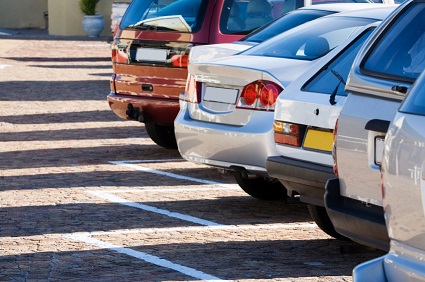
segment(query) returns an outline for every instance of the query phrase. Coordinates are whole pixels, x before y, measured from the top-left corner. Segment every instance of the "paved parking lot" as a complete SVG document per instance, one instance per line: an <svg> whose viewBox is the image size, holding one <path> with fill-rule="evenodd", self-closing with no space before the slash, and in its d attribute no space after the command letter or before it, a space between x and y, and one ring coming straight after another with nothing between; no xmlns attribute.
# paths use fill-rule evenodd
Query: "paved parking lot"
<svg viewBox="0 0 425 282"><path fill-rule="evenodd" d="M231 281L351 281L351 270L356 264L384 254L379 251L360 248L354 243L335 240L323 233L311 220L304 204L260 201L248 196L238 188L232 177L205 166L192 164L181 159L178 152L157 147L148 137L141 123L121 121L110 110L106 101L111 71L108 43L103 41L18 40L11 38L0 41L0 281L193 281L208 280ZM346 254L340 248L352 250Z"/></svg>

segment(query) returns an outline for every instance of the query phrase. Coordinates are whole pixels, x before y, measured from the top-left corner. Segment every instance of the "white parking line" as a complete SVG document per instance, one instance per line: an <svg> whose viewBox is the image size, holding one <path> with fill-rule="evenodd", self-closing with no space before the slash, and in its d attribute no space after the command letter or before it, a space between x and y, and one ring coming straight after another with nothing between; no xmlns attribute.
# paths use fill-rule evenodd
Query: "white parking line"
<svg viewBox="0 0 425 282"><path fill-rule="evenodd" d="M228 230L230 231L235 230L255 230L290 229L318 229L318 226L314 223L304 223L300 224L294 223L280 223L276 224L267 224L249 225L245 224L241 225L228 225L206 226L192 226L182 227L160 228L145 228L129 229L106 231L98 231L82 233L77 233L86 236L100 236L134 234L161 233L169 233L174 232L183 233L181 232L205 231L212 230L210 231L221 230L223 231Z"/></svg>
<svg viewBox="0 0 425 282"><path fill-rule="evenodd" d="M154 192L162 193L175 192L188 192L201 191L199 192L206 191L221 191L234 190L238 190L242 191L240 187L236 184L235 183L234 187L228 187L206 188L177 188L155 189L133 189L111 190L102 190L102 192L111 193L135 193Z"/></svg>
<svg viewBox="0 0 425 282"><path fill-rule="evenodd" d="M125 166L131 168L135 170L151 173L165 176L178 179L187 180L199 183L205 184L209 184L223 186L227 187L227 184L217 182L213 181L205 180L197 178L189 177L176 174L162 171L153 169L145 166L132 164L128 161L109 161L109 163ZM130 161L132 162L138 162L136 161ZM145 162L149 162L147 161L145 160Z"/></svg>
<svg viewBox="0 0 425 282"><path fill-rule="evenodd" d="M168 216L168 217L177 218L182 220L207 226L217 226L222 225L211 221L204 220L199 218L170 211L143 204L132 202L127 200L105 192L101 191L90 191L86 191L86 192L96 196L104 199L110 202L132 207L147 211L156 213Z"/></svg>
<svg viewBox="0 0 425 282"><path fill-rule="evenodd" d="M210 281L222 281L222 279L205 273L192 268L180 265L153 255L116 245L93 238L80 234L72 234L67 236L68 238L88 244L97 247L104 249L108 249L115 252L127 255L152 264L166 268L171 269L191 277L198 279Z"/></svg>

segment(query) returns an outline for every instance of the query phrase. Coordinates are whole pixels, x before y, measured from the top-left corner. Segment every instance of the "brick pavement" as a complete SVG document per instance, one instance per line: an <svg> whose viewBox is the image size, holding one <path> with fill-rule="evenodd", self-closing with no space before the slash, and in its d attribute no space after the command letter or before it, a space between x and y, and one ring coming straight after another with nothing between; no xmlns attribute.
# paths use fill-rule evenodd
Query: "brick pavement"
<svg viewBox="0 0 425 282"><path fill-rule="evenodd" d="M353 244L332 239L312 224L304 205L257 201L247 196L239 189L219 190L216 186L139 171L127 166L113 164L107 161L134 160L152 160L136 166L235 185L233 179L210 168L181 161L178 152L157 147L147 136L143 126L137 123L122 121L111 112L106 101L111 71L109 56L109 45L106 41L68 40L50 40L3 38L0 45L0 209L0 281L189 281L200 280L177 271L100 246L88 243L89 239L128 248L138 254L147 253L219 277L226 281L351 281L351 269L358 263L382 254L375 250L346 255L339 252L339 247ZM91 191L158 208L186 214L222 224L219 228L203 227L198 224L112 202ZM152 162L160 159L175 159L168 162Z"/></svg>

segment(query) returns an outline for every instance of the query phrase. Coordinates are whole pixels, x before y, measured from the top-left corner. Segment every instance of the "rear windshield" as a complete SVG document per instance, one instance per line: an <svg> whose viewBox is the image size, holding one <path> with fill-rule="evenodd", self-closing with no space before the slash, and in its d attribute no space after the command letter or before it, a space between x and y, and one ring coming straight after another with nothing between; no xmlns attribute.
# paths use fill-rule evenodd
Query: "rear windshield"
<svg viewBox="0 0 425 282"><path fill-rule="evenodd" d="M363 71L367 71L372 75L388 77L396 80L413 82L424 69L425 65L425 3L418 2L412 5L390 26L370 52L361 66Z"/></svg>
<svg viewBox="0 0 425 282"><path fill-rule="evenodd" d="M258 45L244 52L245 55L262 56L307 60L313 60L325 55L331 50L347 39L360 28L377 20L370 19L343 17L333 17L331 18L321 18L314 20L292 29Z"/></svg>
<svg viewBox="0 0 425 282"><path fill-rule="evenodd" d="M264 26L247 35L246 37L241 39L240 41L244 41L251 42L260 43L270 38L294 27L304 23L318 18L324 16L335 13L331 11L317 10L307 10L298 10L291 12Z"/></svg>
<svg viewBox="0 0 425 282"><path fill-rule="evenodd" d="M208 0L133 0L122 19L120 26L121 29L126 29L130 28L139 29L145 29L162 31L195 32L200 29L205 13L208 4Z"/></svg>

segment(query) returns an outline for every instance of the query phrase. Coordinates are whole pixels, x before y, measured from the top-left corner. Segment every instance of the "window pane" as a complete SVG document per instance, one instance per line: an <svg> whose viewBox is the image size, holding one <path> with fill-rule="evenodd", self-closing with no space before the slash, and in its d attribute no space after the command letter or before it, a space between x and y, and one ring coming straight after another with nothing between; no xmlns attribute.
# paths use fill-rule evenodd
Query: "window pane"
<svg viewBox="0 0 425 282"><path fill-rule="evenodd" d="M336 95L346 96L347 94L344 89L345 85L338 79L336 74L340 75L344 82L345 83L354 60L362 45L367 38L372 33L371 29L358 37L356 41L332 61L332 63L325 67L307 84L303 90L311 92L321 93L330 95L337 89Z"/></svg>
<svg viewBox="0 0 425 282"><path fill-rule="evenodd" d="M374 49L366 59L363 69L379 75L389 76L393 76L402 80L406 80L411 81L417 78L425 66L425 3L415 3L404 12L382 37Z"/></svg>

